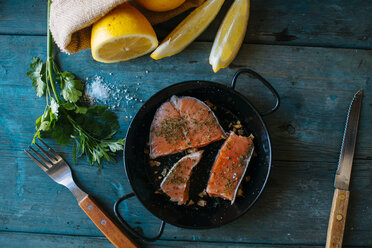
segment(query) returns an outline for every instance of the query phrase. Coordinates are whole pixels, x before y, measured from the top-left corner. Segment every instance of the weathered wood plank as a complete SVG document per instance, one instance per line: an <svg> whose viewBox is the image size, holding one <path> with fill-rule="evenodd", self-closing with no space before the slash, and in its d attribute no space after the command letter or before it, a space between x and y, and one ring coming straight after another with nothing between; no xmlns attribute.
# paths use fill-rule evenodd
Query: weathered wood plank
<svg viewBox="0 0 372 248"><path fill-rule="evenodd" d="M68 247L72 248L76 247L83 248L83 247L96 248L108 247L113 248L114 246L104 237L86 237L78 236L56 235L44 234L28 233L6 232L0 232L0 247L17 248L33 247L54 248L64 248Z"/></svg>
<svg viewBox="0 0 372 248"><path fill-rule="evenodd" d="M322 0L313 1L309 0L299 2L295 0L271 0L265 1L251 0L251 14L245 42L252 43L286 44L316 46L362 48L372 49L371 35L372 37L372 6L369 1L359 0L344 1ZM31 0L25 1L10 0L0 2L0 34L23 34L44 35L46 31L46 1ZM221 22L232 0L228 0L217 18L198 40L201 41L212 41ZM164 37L185 15L183 15L156 27L159 38Z"/></svg>
<svg viewBox="0 0 372 248"><path fill-rule="evenodd" d="M166 227L164 238L171 240L176 239L215 242L232 242L243 243L324 245L333 189L333 180L347 107L353 93L361 87L366 89L355 165L353 171L352 191L344 244L372 246L371 198L365 196L371 195L371 178L370 155L372 148L370 135L371 113L371 52L362 50L307 48L298 48L279 46L245 45L233 66L216 74L212 74L207 61L210 43L195 43L184 54L160 61L153 61L146 57L126 63L107 65L93 62L88 51L73 56L61 55L62 67L74 72L83 79L97 74L116 85L127 84L134 92L138 82L140 88L139 97L144 100L162 88L179 81L194 79L203 79L228 83L237 67L248 66L263 74L277 89L283 100L280 110L272 116L265 118L271 132L274 151L274 160L272 174L267 188L262 197L248 213L233 223L214 230L185 230L170 226ZM36 97L25 74L31 57L35 55L45 56L44 37L23 37L1 36L0 46L8 48L0 50L0 109L8 111L0 111L0 142L2 172L0 178L0 231L36 232L75 235L101 236L100 232L81 211L72 195L61 186L54 184L22 151L30 142L33 131L33 122L43 109L44 100ZM109 209L117 197L130 192L120 160L116 165L109 165L102 172L80 161L80 165L73 167L78 182ZM130 223L141 226L145 232L154 232L157 228L158 220L145 211L136 200L131 200L122 207ZM271 97L262 88L243 83L237 88L261 107L268 107ZM130 102L127 108L119 108L118 112L124 133L127 129L129 118L141 106L140 102ZM71 148L63 148L50 142L67 157L71 159ZM181 67L186 61L190 65Z"/></svg>
<svg viewBox="0 0 372 248"><path fill-rule="evenodd" d="M35 247L52 248L63 248L67 247L74 248L91 248L114 247L105 238L101 237L70 236L62 235L39 234L31 233L22 233L0 232L0 245L4 247L13 248ZM179 248L198 247L206 248L223 247L241 247L264 248L268 247L275 248L291 247L294 248L319 248L322 246L294 245L278 245L272 244L268 245L262 244L251 244L247 243L243 244L231 243L223 243L192 241L163 241L161 240L154 243L144 244L143 247L175 247ZM352 248L350 245L345 247Z"/></svg>

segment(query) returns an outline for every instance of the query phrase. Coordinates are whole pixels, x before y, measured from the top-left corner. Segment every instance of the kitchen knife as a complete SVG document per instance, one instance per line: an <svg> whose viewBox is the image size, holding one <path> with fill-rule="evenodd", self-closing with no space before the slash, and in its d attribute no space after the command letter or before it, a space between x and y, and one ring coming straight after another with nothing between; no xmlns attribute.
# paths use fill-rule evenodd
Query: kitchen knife
<svg viewBox="0 0 372 248"><path fill-rule="evenodd" d="M348 112L344 135L341 150L339 161L334 183L335 189L331 209L327 235L326 248L331 248L342 247L343 237L346 219L349 197L350 193L349 188L350 178L354 154L356 142L362 102L363 90L359 90L354 96Z"/></svg>

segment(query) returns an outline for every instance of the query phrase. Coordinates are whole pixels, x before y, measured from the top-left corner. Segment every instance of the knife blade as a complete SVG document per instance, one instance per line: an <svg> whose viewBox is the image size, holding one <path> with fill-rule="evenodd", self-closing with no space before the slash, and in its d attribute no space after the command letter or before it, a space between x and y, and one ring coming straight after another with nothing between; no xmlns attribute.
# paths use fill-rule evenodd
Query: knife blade
<svg viewBox="0 0 372 248"><path fill-rule="evenodd" d="M338 167L335 178L334 186L339 189L348 190L349 188L350 179L352 166L354 155L357 136L358 126L360 115L362 103L363 90L359 90L354 96L349 108L342 144L339 160Z"/></svg>
<svg viewBox="0 0 372 248"><path fill-rule="evenodd" d="M361 109L362 104L363 90L359 90L355 95L350 105L347 117L340 155L334 183L335 189L332 204L329 221L327 235L326 248L341 248L342 246L343 236L345 227L347 211L350 193L349 189L350 179L354 155Z"/></svg>

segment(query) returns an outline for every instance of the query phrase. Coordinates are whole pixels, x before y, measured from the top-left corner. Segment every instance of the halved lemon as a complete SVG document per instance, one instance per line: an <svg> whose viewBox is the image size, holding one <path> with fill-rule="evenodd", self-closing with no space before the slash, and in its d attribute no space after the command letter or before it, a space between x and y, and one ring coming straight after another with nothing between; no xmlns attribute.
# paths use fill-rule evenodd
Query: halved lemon
<svg viewBox="0 0 372 248"><path fill-rule="evenodd" d="M214 72L217 72L219 69L227 67L235 58L243 42L245 35L247 27L249 16L250 0L235 0L234 2L228 11L216 35L209 58L209 62L212 66Z"/></svg>
<svg viewBox="0 0 372 248"><path fill-rule="evenodd" d="M127 3L124 3L114 9L102 18L93 24L91 35L91 49L93 58L99 62L110 63L124 61L139 57L152 51L157 47L158 41L155 32L147 19L134 7Z"/></svg>
<svg viewBox="0 0 372 248"><path fill-rule="evenodd" d="M208 0L197 8L180 23L161 43L159 46L151 55L152 58L157 60L166 57L171 56L180 52L185 48L201 34L209 25L217 15L221 7L225 0Z"/></svg>

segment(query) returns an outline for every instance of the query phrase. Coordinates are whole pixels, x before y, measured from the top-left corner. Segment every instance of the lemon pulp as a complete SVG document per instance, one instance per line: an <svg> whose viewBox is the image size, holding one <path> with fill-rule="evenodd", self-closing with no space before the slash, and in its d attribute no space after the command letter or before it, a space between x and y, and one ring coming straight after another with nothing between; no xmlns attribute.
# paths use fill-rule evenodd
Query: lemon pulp
<svg viewBox="0 0 372 248"><path fill-rule="evenodd" d="M91 49L93 58L98 61L106 63L110 63L129 60L146 54L152 51L157 47L158 43L155 32L146 18L135 8L126 3L117 7L95 23L93 24L91 36Z"/></svg>
<svg viewBox="0 0 372 248"><path fill-rule="evenodd" d="M185 48L201 34L209 25L217 15L221 7L225 0L208 0L197 8L180 23L161 43L159 46L150 56L154 59L160 59L166 57L171 56L180 52Z"/></svg>

